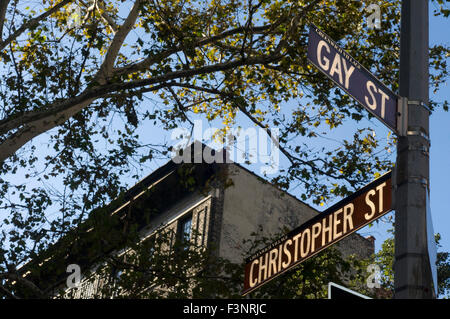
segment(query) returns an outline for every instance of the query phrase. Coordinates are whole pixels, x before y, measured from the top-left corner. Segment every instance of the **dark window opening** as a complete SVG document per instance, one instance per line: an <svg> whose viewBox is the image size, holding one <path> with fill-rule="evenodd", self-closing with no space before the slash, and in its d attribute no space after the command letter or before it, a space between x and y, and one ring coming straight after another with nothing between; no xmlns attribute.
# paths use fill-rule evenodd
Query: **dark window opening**
<svg viewBox="0 0 450 319"><path fill-rule="evenodd" d="M179 237L182 243L182 244L186 245L190 240L192 231L191 232L192 224L192 216L190 213L188 216L181 219L179 223Z"/></svg>

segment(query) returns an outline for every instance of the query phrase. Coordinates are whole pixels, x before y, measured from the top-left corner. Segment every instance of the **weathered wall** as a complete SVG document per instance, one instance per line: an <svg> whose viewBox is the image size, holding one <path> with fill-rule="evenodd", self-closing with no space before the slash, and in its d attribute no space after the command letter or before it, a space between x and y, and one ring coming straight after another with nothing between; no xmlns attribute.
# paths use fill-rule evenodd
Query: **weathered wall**
<svg viewBox="0 0 450 319"><path fill-rule="evenodd" d="M233 185L226 188L224 192L224 199L222 225L220 241L220 255L229 259L234 262L242 262L242 254L247 251L242 244L244 239L251 239L250 233L259 232L259 224L263 227L264 235L277 234L285 227L290 230L296 227L316 215L317 213L314 209L295 198L277 189L273 186L263 181L243 168L236 165L229 165L229 176L233 181Z"/></svg>
<svg viewBox="0 0 450 319"><path fill-rule="evenodd" d="M367 239L356 233L354 233L337 243L339 249L344 257L354 254L362 258L367 258L371 256L374 252L374 242Z"/></svg>
<svg viewBox="0 0 450 319"><path fill-rule="evenodd" d="M285 227L290 231L320 213L296 198L281 191L270 184L258 178L253 174L238 165L229 165L229 176L233 181L233 185L225 189L224 194L222 218L222 225L220 237L220 255L229 259L234 262L241 262L247 250L242 244L244 239L251 239L250 233L259 232L259 224L263 227L264 235L277 234ZM371 255L374 249L373 243L358 234L354 233L342 240L338 246L345 257L352 254L365 258Z"/></svg>

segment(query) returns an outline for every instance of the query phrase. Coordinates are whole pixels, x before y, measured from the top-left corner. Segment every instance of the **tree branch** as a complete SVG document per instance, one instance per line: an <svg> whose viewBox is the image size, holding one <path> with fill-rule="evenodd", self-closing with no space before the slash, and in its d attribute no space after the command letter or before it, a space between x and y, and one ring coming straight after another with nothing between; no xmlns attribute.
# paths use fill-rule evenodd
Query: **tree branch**
<svg viewBox="0 0 450 319"><path fill-rule="evenodd" d="M127 90L157 84L163 84L171 80L182 78L187 78L201 74L206 74L233 69L240 66L246 65L265 64L276 61L281 58L280 56L266 55L256 57L248 58L244 60L242 59L202 67L194 69L181 70L172 72L146 79L143 79L120 83L116 83L101 85L86 89L83 93L75 97L66 99L66 100L49 105L43 110L27 112L8 119L0 121L0 134L5 134L9 131L18 128L22 125L29 124L31 125L38 120L47 119L48 122L56 121L62 117L65 121L68 117L64 114L61 114L61 112L70 110L70 108L86 101L102 97L110 93L123 90ZM163 87L169 85L165 84Z"/></svg>
<svg viewBox="0 0 450 319"><path fill-rule="evenodd" d="M9 291L7 288L0 284L0 290L3 291L4 294L11 299L21 299L19 298Z"/></svg>
<svg viewBox="0 0 450 319"><path fill-rule="evenodd" d="M139 13L139 8L141 0L136 0L130 12L123 25L119 29L115 35L110 45L106 54L105 59L98 72L96 78L100 83L100 84L104 84L112 73L115 61L125 39L131 30L135 23Z"/></svg>
<svg viewBox="0 0 450 319"><path fill-rule="evenodd" d="M184 111L184 109L183 105L174 91L171 86L168 86L168 90L169 90L177 105L185 120L187 120L193 127L194 125L194 124L187 116Z"/></svg>
<svg viewBox="0 0 450 319"><path fill-rule="evenodd" d="M149 56L143 60L139 62L131 64L127 66L116 68L114 70L114 75L118 76L128 74L147 69L153 64L162 60L176 53L182 51L186 48L182 45L180 45L162 52L157 53ZM227 37L241 33L246 31L246 27L239 27L237 28L231 29L217 35L205 38L202 38L192 44L193 46L198 47L217 42ZM251 29L255 33L263 33L273 28L273 25L267 25L265 26L255 27Z"/></svg>
<svg viewBox="0 0 450 319"><path fill-rule="evenodd" d="M127 67L115 69L113 67L114 62L126 36L130 31L138 16L140 0L137 0L126 20L114 37L102 65L95 78L100 85L87 89L79 95L47 106L44 110L22 113L0 121L0 134L4 134L16 129L0 146L0 163L13 154L28 141L40 134L63 123L98 98L102 97L109 93L152 85L161 85L175 79L186 78L201 74L205 74L233 69L243 65L266 64L279 60L283 57L279 50L279 45L275 53L225 62L201 67L194 69L185 69L149 78L122 83L106 84L111 72L115 75L126 74L146 67L152 63L183 48L177 48L153 55L141 62ZM196 45L202 45L222 39L230 35L246 31L246 27L239 27L208 38L199 39ZM274 28L274 24L252 28L252 32L266 32ZM302 16L306 13L304 8ZM51 9L55 10L56 6Z"/></svg>
<svg viewBox="0 0 450 319"><path fill-rule="evenodd" d="M27 114L21 115L17 118L9 119L5 121L12 125L5 125L10 128L4 131L0 123L0 134L6 133L12 129L18 129L8 140L0 145L0 149L6 148L5 153L0 154L0 162L13 154L18 149L34 137L54 127L63 123L69 118L92 103L97 96L89 97L89 94L84 94L85 98L80 99L74 98L68 99L69 103L64 103L66 107L56 109L51 106L47 111L41 112L32 112L31 116L27 118ZM111 74L114 62L121 47L125 39L135 22L137 18L139 11L140 0L136 0L133 7L124 23L114 37L112 42L107 52L105 59L95 77L96 81L104 85ZM26 126L20 128L21 124ZM41 113L42 116L35 115ZM22 117L26 121L21 121Z"/></svg>
<svg viewBox="0 0 450 319"><path fill-rule="evenodd" d="M35 292L39 297L47 297L41 289L37 287L34 283L26 279L19 275L11 273L0 273L0 278L11 280L18 282L29 288Z"/></svg>
<svg viewBox="0 0 450 319"><path fill-rule="evenodd" d="M104 2L99 0L94 2L96 3L94 4L103 20L110 28L114 34L118 31L119 27L114 20L106 11L103 3ZM83 5L85 8L90 9L94 9L93 6L89 7L88 4L81 0L79 0L82 6Z"/></svg>
<svg viewBox="0 0 450 319"><path fill-rule="evenodd" d="M278 55L262 55L262 56L243 59L201 67L196 69L181 70L150 78L122 83L107 84L94 87L86 90L78 96L50 105L43 110L29 112L13 118L0 121L0 134L5 134L11 130L18 129L13 135L8 137L0 146L0 163L10 156L27 142L38 135L46 131L63 123L75 114L98 98L100 98L112 92L137 88L155 84L163 87L167 87L167 81L182 78L187 78L201 74L205 74L233 69L244 65L267 64L278 60L282 57Z"/></svg>
<svg viewBox="0 0 450 319"><path fill-rule="evenodd" d="M313 164L314 161L323 159L318 159L310 161L306 161L294 156L289 152L284 147L280 145L278 140L276 140L271 131L262 123L253 117L251 113L247 111L247 109L236 100L237 96L232 93L228 92L224 92L217 89L210 88L206 88L198 86L188 84L176 83L172 83L171 86L176 86L188 88L213 94L221 96L223 99L231 101L237 108L241 111L255 124L264 130L268 135L273 142L293 165L299 164L305 165L309 167L314 171L326 176L336 179L344 180L350 183L352 182L345 176L341 175L334 175L330 173L326 172Z"/></svg>
<svg viewBox="0 0 450 319"><path fill-rule="evenodd" d="M67 4L73 1L74 0L63 0L53 7L37 17L31 19L27 21L4 41L0 43L0 51L4 49L8 44L14 40L24 32L30 28L31 28L35 26L40 22L45 19L49 16L54 13Z"/></svg>
<svg viewBox="0 0 450 319"><path fill-rule="evenodd" d="M3 35L3 30L5 19L7 8L10 1L11 0L2 0L0 4L0 43L2 43Z"/></svg>

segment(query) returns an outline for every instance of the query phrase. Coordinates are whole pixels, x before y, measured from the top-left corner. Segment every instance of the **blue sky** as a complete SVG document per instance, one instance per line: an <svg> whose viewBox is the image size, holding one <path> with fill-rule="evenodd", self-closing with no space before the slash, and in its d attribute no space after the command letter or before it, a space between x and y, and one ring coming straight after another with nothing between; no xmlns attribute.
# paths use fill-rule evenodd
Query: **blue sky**
<svg viewBox="0 0 450 319"><path fill-rule="evenodd" d="M450 114L442 110L438 110L431 115L430 120L430 137L431 141L430 156L431 209L433 218L433 224L435 232L441 233L443 250L450 251L450 210L449 206L450 200L450 190L447 185L450 179ZM430 45L441 43L450 46L450 40L449 31L450 29L450 23L449 19L444 19L432 16L432 10L430 10ZM436 95L430 92L430 96L439 101L450 98L450 86L448 82Z"/></svg>

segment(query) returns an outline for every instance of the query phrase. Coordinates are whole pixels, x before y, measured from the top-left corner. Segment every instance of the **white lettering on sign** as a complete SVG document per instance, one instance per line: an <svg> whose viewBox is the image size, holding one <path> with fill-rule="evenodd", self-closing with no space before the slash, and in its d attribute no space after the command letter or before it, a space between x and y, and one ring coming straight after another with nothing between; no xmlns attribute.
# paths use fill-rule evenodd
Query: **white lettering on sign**
<svg viewBox="0 0 450 319"><path fill-rule="evenodd" d="M332 221L333 215L329 215L328 218L325 218L323 219L322 224L322 246L323 246L327 243L332 241ZM325 237L325 234L328 234L328 238ZM327 220L328 219L328 224L326 227Z"/></svg>
<svg viewBox="0 0 450 319"><path fill-rule="evenodd" d="M376 212L376 206L374 202L371 199L372 196L376 195L376 191L378 191L378 199L379 197L378 206L378 213L382 213L384 205L383 198L383 192L385 185L386 187L386 181L378 186L374 189L368 191L365 197L365 200L366 204L370 207L371 211L370 213L366 213L364 216L366 220L370 220L374 215Z"/></svg>
<svg viewBox="0 0 450 319"><path fill-rule="evenodd" d="M351 65L349 69L346 63L345 59L342 58L342 64L344 68L345 78L345 83L344 85L347 90L349 86L349 81L350 77L355 69L355 67Z"/></svg>
<svg viewBox="0 0 450 319"><path fill-rule="evenodd" d="M343 231L345 233L352 230L353 228L353 218L352 216L354 212L354 205L351 203L350 203L345 206L344 207L344 214L343 218L344 222Z"/></svg>
<svg viewBox="0 0 450 319"><path fill-rule="evenodd" d="M338 210L332 215L334 216L333 225L333 240L335 240L339 237L342 236L342 232L340 230L338 233L337 228L337 227L341 222L341 218L340 220L339 214L341 214L343 210L342 208Z"/></svg>
<svg viewBox="0 0 450 319"><path fill-rule="evenodd" d="M390 99L389 98L387 94L380 89L378 89L372 81L368 80L366 84L367 91L369 92L370 96L370 101L368 96L365 96L365 101L367 106L372 110L376 110L378 106L377 101L374 95L375 93L379 93L381 96L381 117L384 118L385 116L385 109L386 101Z"/></svg>
<svg viewBox="0 0 450 319"><path fill-rule="evenodd" d="M397 101L399 97L394 93L385 85L378 80L372 73L364 68L357 60L352 57L342 48L328 36L311 24L307 55L308 60L318 68L321 72L325 73L328 77L366 109L381 120L391 129L396 133L399 113L397 113Z"/></svg>
<svg viewBox="0 0 450 319"><path fill-rule="evenodd" d="M282 266L283 268L283 269L290 265L291 261L291 254L287 246L290 245L288 246L292 245L292 240L289 239L285 242L284 247L284 253L286 257L287 255L287 261L283 262Z"/></svg>
<svg viewBox="0 0 450 319"><path fill-rule="evenodd" d="M319 66L326 71L328 71L329 67L329 59L325 57L322 57L321 52L322 52L322 48L325 47L327 52L330 53L330 49L328 45L325 41L321 40L318 44L317 49L317 54Z"/></svg>
<svg viewBox="0 0 450 319"><path fill-rule="evenodd" d="M367 91L369 92L370 96L370 101L369 103L369 99L366 95L365 98L366 105L371 109L374 110L376 110L377 106L376 97L375 99L374 93L378 92L377 91L377 89L375 85L372 81L368 80L366 84Z"/></svg>
<svg viewBox="0 0 450 319"><path fill-rule="evenodd" d="M262 284L310 257L330 245L337 242L391 210L392 200L390 173L381 180L372 183L350 197L328 209L323 216L319 215L283 237L253 256L251 261L248 261L245 270L244 288L246 293L255 289Z"/></svg>
<svg viewBox="0 0 450 319"><path fill-rule="evenodd" d="M261 279L259 278L255 280L254 281L251 277L250 280L249 284L251 288L255 286L258 282ZM255 265L259 263L258 259L255 259L252 263L250 267L250 273L253 274L253 270Z"/></svg>
<svg viewBox="0 0 450 319"><path fill-rule="evenodd" d="M338 53L336 53L330 69L330 61L328 57L323 54L323 48L329 55L330 49L327 43L323 40L318 42L317 50L317 54L319 66L325 71L329 71L329 75L332 77L337 74L339 81L339 83L347 89L349 88L350 78L356 68L350 64L348 66L346 60Z"/></svg>
<svg viewBox="0 0 450 319"><path fill-rule="evenodd" d="M260 257L257 263L258 265L259 263L258 281L258 282L262 282L260 281L263 280L267 277L267 264L268 256L266 253L265 255ZM264 261L264 265L263 262L263 257L265 258Z"/></svg>
<svg viewBox="0 0 450 319"><path fill-rule="evenodd" d="M269 264L268 277L270 277L277 272L277 267L276 263L278 255L278 250L276 249L272 249L269 254ZM273 273L272 271L273 269Z"/></svg>
<svg viewBox="0 0 450 319"><path fill-rule="evenodd" d="M321 232L322 224L319 222L312 226L312 245L311 250L314 251L315 251L315 244L316 238L318 238Z"/></svg>
<svg viewBox="0 0 450 319"><path fill-rule="evenodd" d="M311 241L310 229L308 228L304 230L302 234L300 246L300 254L303 259L305 257L310 253ZM306 242L306 246L305 244Z"/></svg>
<svg viewBox="0 0 450 319"><path fill-rule="evenodd" d="M333 77L335 73L336 74L337 74L339 78L339 82L342 86L343 82L343 80L341 63L341 59L338 53L336 53L330 72L330 76Z"/></svg>
<svg viewBox="0 0 450 319"><path fill-rule="evenodd" d="M385 93L380 89L379 88L378 92L381 96L381 117L384 118L385 118L385 111L386 101L390 99L389 98L387 94Z"/></svg>

